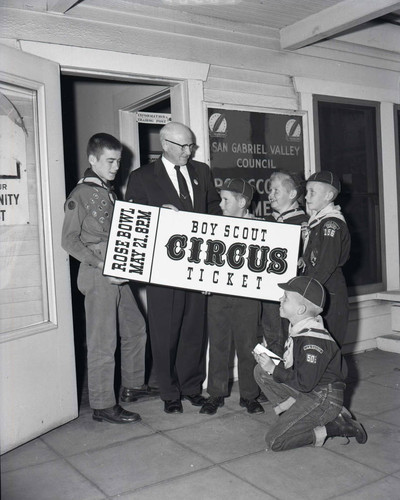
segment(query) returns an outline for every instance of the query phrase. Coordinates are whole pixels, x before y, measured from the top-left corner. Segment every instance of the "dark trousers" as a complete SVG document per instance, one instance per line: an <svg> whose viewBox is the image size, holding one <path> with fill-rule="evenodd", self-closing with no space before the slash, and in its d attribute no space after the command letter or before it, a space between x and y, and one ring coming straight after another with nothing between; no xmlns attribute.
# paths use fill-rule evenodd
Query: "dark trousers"
<svg viewBox="0 0 400 500"><path fill-rule="evenodd" d="M282 358L284 350L284 345L288 337L289 320L280 317L279 309L280 305L279 302L267 301L263 301L262 304L262 321L261 319L263 333L268 349Z"/></svg>
<svg viewBox="0 0 400 500"><path fill-rule="evenodd" d="M325 285L328 293L327 296L327 301L323 315L322 314L326 327L341 348L344 343L347 331L349 310L348 293L346 283L341 269L338 269L326 283Z"/></svg>
<svg viewBox="0 0 400 500"><path fill-rule="evenodd" d="M261 306L258 300L237 297L218 295L211 295L208 300L208 320L209 354L208 383L207 392L212 396L228 396L230 350L233 342L238 358L238 372L240 396L246 399L255 399L259 394L259 389L254 379L253 372L256 363L252 354L253 349L257 343L257 337Z"/></svg>
<svg viewBox="0 0 400 500"><path fill-rule="evenodd" d="M253 374L262 391L273 405L275 412L280 418L269 428L265 438L268 449L275 451L287 450L309 445L322 446L324 440L319 437L324 426L336 418L342 409L345 384L340 382L324 387L316 388L308 393L300 392L283 383L278 383L257 364Z"/></svg>
<svg viewBox="0 0 400 500"><path fill-rule="evenodd" d="M78 276L78 288L85 296L86 333L87 349L89 402L92 409L98 409L109 408L115 404L116 400L114 391L115 353L117 345L117 333L120 337L121 357L121 382L124 387L130 387L141 386L144 381L144 369L146 334L146 328L145 321L139 309L128 284L120 285L114 285L110 283L107 277L103 276L101 270L81 263Z"/></svg>
<svg viewBox="0 0 400 500"><path fill-rule="evenodd" d="M205 325L205 308L206 298L202 293L152 285L148 285L147 293L149 329L153 359L153 363L160 391L161 400L173 400L180 399L181 395L198 394L201 390L202 384L205 378L205 356L206 348Z"/></svg>

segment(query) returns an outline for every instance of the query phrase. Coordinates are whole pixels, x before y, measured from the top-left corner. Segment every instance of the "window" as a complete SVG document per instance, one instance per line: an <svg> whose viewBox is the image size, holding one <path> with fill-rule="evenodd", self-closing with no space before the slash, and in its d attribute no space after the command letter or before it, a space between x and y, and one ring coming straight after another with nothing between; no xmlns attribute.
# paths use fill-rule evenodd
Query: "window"
<svg viewBox="0 0 400 500"><path fill-rule="evenodd" d="M397 165L396 169L397 191L399 194L400 190L400 105L396 105L394 108L395 128L396 140L397 138L396 145L396 157ZM400 213L400 198L398 195L397 200L397 209L399 215ZM399 241L400 239L400 233L399 235ZM400 232L400 226L399 229Z"/></svg>
<svg viewBox="0 0 400 500"><path fill-rule="evenodd" d="M0 82L0 136L2 140L0 147L0 237L1 242L0 255L0 334L11 332L49 321L47 282L44 257L44 235L39 176L37 105L37 96L35 90L10 85Z"/></svg>
<svg viewBox="0 0 400 500"><path fill-rule="evenodd" d="M379 132L377 126L379 122L379 108L376 103L354 100L314 96L316 151L317 170L330 170L338 175L342 183L342 191L335 202L341 206L351 234L352 242L350 258L344 268L344 272L350 295L370 293L382 290L384 281L382 257L383 253L382 244L383 240L381 215L383 211L381 206L382 198L380 191L380 165L378 152Z"/></svg>

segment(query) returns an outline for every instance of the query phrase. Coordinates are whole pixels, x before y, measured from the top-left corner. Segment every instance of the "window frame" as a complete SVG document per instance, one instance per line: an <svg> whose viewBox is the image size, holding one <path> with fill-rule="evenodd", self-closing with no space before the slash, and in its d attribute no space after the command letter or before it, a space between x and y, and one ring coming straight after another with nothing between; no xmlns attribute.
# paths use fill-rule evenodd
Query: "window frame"
<svg viewBox="0 0 400 500"><path fill-rule="evenodd" d="M395 140L395 151L396 173L396 183L398 196L397 197L397 214L400 215L400 195L399 197L400 191L400 104L394 104L393 109L394 128ZM400 224L398 224L398 238L400 242Z"/></svg>
<svg viewBox="0 0 400 500"><path fill-rule="evenodd" d="M326 102L340 105L341 104L370 107L375 109L376 154L378 187L379 205L380 243L381 260L380 264L382 277L381 281L365 285L348 286L348 292L350 297L376 293L387 289L387 270L385 236L385 229L384 206L382 150L381 123L381 106L380 102L376 101L334 96L318 94L312 94L314 131L315 163L315 171L321 171L321 158L319 128L319 111L318 106L319 102Z"/></svg>
<svg viewBox="0 0 400 500"><path fill-rule="evenodd" d="M46 114L46 85L50 85L51 76L44 72L41 82L29 78L0 72L0 79L1 87L5 89L32 93L32 111L34 153L28 162L35 164L28 167L36 181L36 186L28 188L28 203L30 218L37 219L37 239L39 250L40 273L41 281L38 287L41 291L41 319L19 324L14 327L1 327L0 343L42 333L43 332L57 329L59 322L59 310L57 306L56 289L55 260L53 248L54 236L54 225L51 221L51 213L50 209L51 201L49 178L50 163L48 153L48 138L46 132L49 120ZM31 212L32 204L36 207L37 213L34 217ZM30 198L35 196L34 203Z"/></svg>

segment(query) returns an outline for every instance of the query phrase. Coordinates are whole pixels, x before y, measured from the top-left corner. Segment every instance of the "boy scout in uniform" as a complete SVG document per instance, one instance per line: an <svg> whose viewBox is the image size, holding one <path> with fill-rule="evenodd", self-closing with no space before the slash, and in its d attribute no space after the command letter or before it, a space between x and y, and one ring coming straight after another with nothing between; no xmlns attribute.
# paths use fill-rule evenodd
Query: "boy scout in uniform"
<svg viewBox="0 0 400 500"><path fill-rule="evenodd" d="M78 288L85 297L86 334L89 398L94 420L115 423L127 423L136 422L141 419L139 414L125 410L116 402L114 388L115 352L117 344L117 327L121 342L121 378L124 389L123 394L143 385L146 335L145 323L126 280L103 276L102 270L116 196L111 189L111 184L119 169L122 145L114 136L103 133L93 135L88 143L87 154L90 167L85 171L84 176L68 197L65 204L65 216L62 233L62 246L66 251L80 262L78 278ZM130 401L137 399L132 397Z"/></svg>
<svg viewBox="0 0 400 500"><path fill-rule="evenodd" d="M323 309L326 295L323 286L315 279L303 276L299 276L278 285L285 292L280 301L280 314L289 320L290 324L283 360L276 365L266 353L254 354L258 364L254 371L255 378L261 389L273 406L278 419L269 429L265 437L269 451L281 451L309 445L322 446L327 438L336 436L355 437L358 443L365 443L368 437L362 425L353 419L349 411L343 407L343 398L347 368L342 361L341 350L324 326L320 313Z"/></svg>
<svg viewBox="0 0 400 500"><path fill-rule="evenodd" d="M230 349L233 342L238 357L238 373L240 398L239 405L246 408L248 413L255 414L263 413L264 409L256 399L260 392L253 375L255 363L252 353L252 349L257 342L257 336L261 307L260 300L243 297L215 294L209 296L208 305L209 364L208 371L208 384L207 391L210 395L201 408L200 413L211 415L216 413L219 407L224 406L224 398L228 396ZM255 218L247 211L253 196L253 187L243 179L226 179L220 191L221 201L220 206L224 215L232 217Z"/></svg>
<svg viewBox="0 0 400 500"><path fill-rule="evenodd" d="M308 224L304 226L304 248L300 266L304 275L317 279L327 290L327 305L324 320L328 329L341 348L343 344L347 329L349 304L347 288L342 268L349 258L351 241L350 234L344 217L341 212L340 206L334 205L334 201L341 188L340 182L336 175L328 171L321 171L311 175L308 179L306 187L306 209L310 216Z"/></svg>
<svg viewBox="0 0 400 500"><path fill-rule="evenodd" d="M273 213L265 218L266 222L274 222L299 225L307 222L309 217L299 204L298 200L301 195L303 190L300 180L293 175L285 172L276 171L271 174L269 185L269 201ZM262 301L262 319L263 335L269 349L279 356L282 356L287 335L288 325L287 320L280 317L279 312L279 303L271 301Z"/></svg>

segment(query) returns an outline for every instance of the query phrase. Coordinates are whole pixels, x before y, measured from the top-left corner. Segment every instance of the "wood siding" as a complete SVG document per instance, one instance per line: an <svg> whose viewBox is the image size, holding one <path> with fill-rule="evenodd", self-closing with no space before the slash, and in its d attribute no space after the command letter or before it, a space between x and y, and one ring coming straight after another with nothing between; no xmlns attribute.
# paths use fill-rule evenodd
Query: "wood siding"
<svg viewBox="0 0 400 500"><path fill-rule="evenodd" d="M79 4L64 15L48 13L41 9L32 11L15 8L0 8L0 37L8 40L26 40L110 51L209 64L210 70L204 85L204 102L209 103L286 110L301 110L300 101L293 84L293 77L301 77L376 89L398 90L400 67L399 45L394 45L391 51L368 47L363 40L363 34L353 34L350 39L345 36L338 40L330 40L292 52L280 50L279 32L272 21L269 27L245 23L243 18L237 23L232 10L232 20L212 19L204 15L207 10L186 12L175 15L173 10L159 9L155 4L150 16L148 6L135 4L128 12L117 11L125 2L113 2L114 10L107 9L108 2L104 2L104 8L95 8L90 0ZM350 348L357 350L374 347L372 339L381 334L390 331L390 305L372 300L367 302L360 310L360 303L353 303L349 327ZM131 76L135 76L135 68L131 68ZM322 8L327 6L325 2L319 2ZM300 16L299 10L292 17ZM296 19L288 19L288 25ZM362 335L361 343L356 344Z"/></svg>

